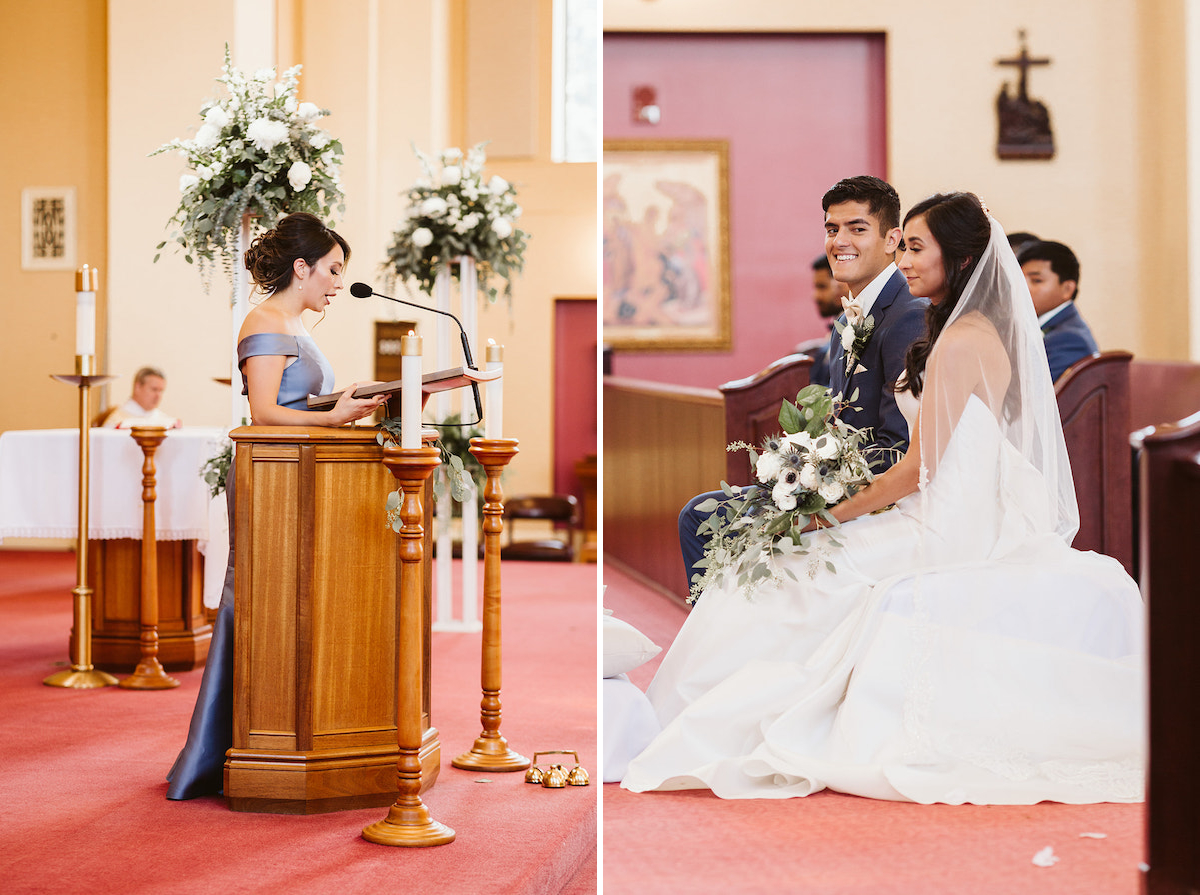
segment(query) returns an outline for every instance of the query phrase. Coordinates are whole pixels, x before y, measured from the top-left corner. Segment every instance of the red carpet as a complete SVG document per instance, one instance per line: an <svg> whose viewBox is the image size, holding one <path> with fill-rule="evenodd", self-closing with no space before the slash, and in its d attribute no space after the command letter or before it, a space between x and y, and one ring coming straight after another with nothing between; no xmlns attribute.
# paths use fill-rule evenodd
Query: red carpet
<svg viewBox="0 0 1200 895"><path fill-rule="evenodd" d="M452 769L448 759L470 747L479 730L479 634L435 634L433 644L433 719L441 734L443 758L438 784L424 798L434 818L457 830L454 843L430 849L389 848L365 842L360 829L386 815L385 807L301 817L230 812L219 797L169 803L164 776L183 742L202 672L178 673L183 685L172 691L68 690L43 686L42 678L66 664L74 568L73 554L0 552L0 753L5 758L0 783L0 889L7 893L88 892L97 895L293 892L569 893L596 891L596 807L599 785L552 790L525 784L521 773L485 774ZM546 749L577 748L583 766L596 773L596 565L506 563L504 571L503 733L513 748L527 756Z"/></svg>
<svg viewBox="0 0 1200 895"><path fill-rule="evenodd" d="M823 895L939 895L945 893L980 895L1135 895L1139 890L1138 865L1144 853L1144 805L927 806L876 801L826 791L804 799L769 801L723 801L704 791L634 794L609 783L603 792L603 878L605 895L655 895L671 893L819 893ZM688 611L611 563L604 565L605 605L666 649ZM1036 867L1031 859L1048 845L1060 860L1052 867ZM659 659L629 675L644 689ZM1103 839L1081 837L1081 833L1104 833Z"/></svg>

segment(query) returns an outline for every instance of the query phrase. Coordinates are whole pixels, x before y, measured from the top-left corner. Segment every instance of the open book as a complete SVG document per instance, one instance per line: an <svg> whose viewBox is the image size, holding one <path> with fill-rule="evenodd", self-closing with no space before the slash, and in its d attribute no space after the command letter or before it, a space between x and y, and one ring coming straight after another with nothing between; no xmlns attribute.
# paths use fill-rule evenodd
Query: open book
<svg viewBox="0 0 1200 895"><path fill-rule="evenodd" d="M476 370L460 367L456 367L440 371L424 373L422 377L422 406L430 394L469 386L473 383L484 383L500 378L501 370ZM362 386L355 390L354 397L363 399L385 393L398 411L402 386L400 379L388 382ZM332 408L345 390L318 396L308 396L307 405L310 410L326 410Z"/></svg>

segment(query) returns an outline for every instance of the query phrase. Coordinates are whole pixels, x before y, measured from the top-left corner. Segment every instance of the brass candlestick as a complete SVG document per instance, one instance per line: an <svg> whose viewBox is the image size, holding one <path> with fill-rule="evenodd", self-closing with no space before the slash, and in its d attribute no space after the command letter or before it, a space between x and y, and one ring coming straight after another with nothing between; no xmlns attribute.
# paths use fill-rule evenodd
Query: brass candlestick
<svg viewBox="0 0 1200 895"><path fill-rule="evenodd" d="M143 533L141 554L140 633L141 658L133 674L120 682L119 687L130 689L167 689L179 686L181 681L167 675L158 658L158 587L155 506L156 496L155 453L166 436L166 428L161 426L133 426L130 433L143 451Z"/></svg>
<svg viewBox="0 0 1200 895"><path fill-rule="evenodd" d="M91 658L92 590L87 584L88 523L89 517L89 481L90 459L89 394L91 386L103 384L116 377L108 375L95 375L95 355L76 355L76 375L52 374L53 379L78 386L79 392L79 480L77 550L77 584L73 591L73 626L70 644L71 669L56 672L43 680L46 685L81 689L97 688L117 684L117 679L112 675L94 668Z"/></svg>
<svg viewBox="0 0 1200 895"><path fill-rule="evenodd" d="M399 483L403 494L400 515L403 525L399 535L400 579L400 621L397 687L398 799L391 807L386 818L363 828L363 838L378 844L407 847L420 847L447 844L455 839L454 830L432 819L420 796L421 778L420 762L423 674L421 657L424 607L422 496L425 482L440 462L440 452L436 447L402 448L389 444L384 447L384 463Z"/></svg>
<svg viewBox="0 0 1200 895"><path fill-rule="evenodd" d="M501 587L500 538L503 527L503 494L500 484L500 474L518 452L518 440L506 438L471 438L470 451L483 465L487 475L484 498L484 599L482 617L481 683L483 692L481 704L481 721L483 730L470 751L452 759L452 766L463 769L497 772L523 770L530 766L530 760L511 750L500 732L501 716Z"/></svg>

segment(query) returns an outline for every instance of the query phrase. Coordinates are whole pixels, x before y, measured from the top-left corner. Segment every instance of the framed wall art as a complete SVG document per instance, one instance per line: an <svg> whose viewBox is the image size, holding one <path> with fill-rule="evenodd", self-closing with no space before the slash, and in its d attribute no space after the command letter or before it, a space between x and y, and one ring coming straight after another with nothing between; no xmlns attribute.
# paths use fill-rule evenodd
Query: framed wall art
<svg viewBox="0 0 1200 895"><path fill-rule="evenodd" d="M681 140L656 141L610 140L604 143L603 172L603 326L605 342L616 350L730 350L731 344L728 243L728 143L724 141Z"/></svg>
<svg viewBox="0 0 1200 895"><path fill-rule="evenodd" d="M22 190L22 270L74 270L76 266L76 208L74 188L30 188Z"/></svg>

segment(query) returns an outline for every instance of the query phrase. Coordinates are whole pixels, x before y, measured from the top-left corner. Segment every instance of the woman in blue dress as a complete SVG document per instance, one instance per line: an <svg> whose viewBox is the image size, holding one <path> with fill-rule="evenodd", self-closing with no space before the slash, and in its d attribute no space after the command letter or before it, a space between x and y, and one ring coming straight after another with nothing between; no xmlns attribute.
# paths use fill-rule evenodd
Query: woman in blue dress
<svg viewBox="0 0 1200 895"><path fill-rule="evenodd" d="M256 238L244 257L257 291L268 296L248 313L239 333L238 358L253 424L273 426L340 426L373 414L384 398L355 399L352 394L361 382L347 387L335 406L327 411L308 411L307 396L333 391L333 371L302 322L303 311L324 312L343 285L343 273L351 252L346 240L311 214L297 213L282 218L274 228ZM216 624L186 743L169 773L167 799L180 800L221 793L223 786L223 765L232 741L234 502L234 475L227 479L230 537L229 561Z"/></svg>

